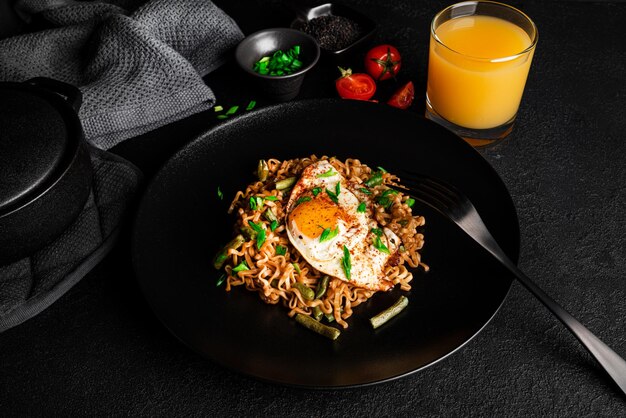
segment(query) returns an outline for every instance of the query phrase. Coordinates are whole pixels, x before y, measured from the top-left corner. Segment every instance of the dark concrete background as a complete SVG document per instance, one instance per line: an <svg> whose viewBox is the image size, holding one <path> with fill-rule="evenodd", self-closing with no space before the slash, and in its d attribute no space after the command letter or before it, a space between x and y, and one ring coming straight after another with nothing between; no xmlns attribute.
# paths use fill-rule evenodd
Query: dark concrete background
<svg viewBox="0 0 626 418"><path fill-rule="evenodd" d="M626 400L573 337L522 287L515 283L503 307L490 324L459 352L423 371L400 380L368 388L340 391L306 391L263 383L232 372L194 354L179 343L154 319L133 278L126 235L113 253L72 290L41 315L0 336L0 409L3 415L44 415L367 416L626 416ZM520 267L555 299L622 356L626 356L626 86L626 4L622 2L517 1L512 3L530 15L539 27L539 43L514 133L503 142L480 153L495 167L509 189L518 210L521 234ZM345 2L375 18L381 26L374 41L396 44L403 54L405 65L398 83L413 80L416 86L416 104L409 110L422 114L426 77L428 26L433 15L447 3L436 1L399 1L353 0ZM114 150L139 165L149 177L174 150L216 123L214 112L206 112L122 144ZM290 14L276 1L217 1L248 33L264 27L288 25ZM253 92L231 62L206 78L224 106L247 103ZM333 97L334 68L320 65L306 80L300 97Z"/></svg>

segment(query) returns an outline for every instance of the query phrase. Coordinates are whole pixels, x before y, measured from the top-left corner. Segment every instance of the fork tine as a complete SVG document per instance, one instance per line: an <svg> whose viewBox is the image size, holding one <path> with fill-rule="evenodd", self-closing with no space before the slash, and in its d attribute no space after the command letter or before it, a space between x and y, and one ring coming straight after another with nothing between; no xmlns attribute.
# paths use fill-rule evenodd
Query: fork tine
<svg viewBox="0 0 626 418"><path fill-rule="evenodd" d="M447 215L454 202L447 194L441 192L439 188L428 183L425 179L423 180L414 179L411 177L407 177L405 181L403 176L401 183L408 187L408 191L413 197L440 212Z"/></svg>

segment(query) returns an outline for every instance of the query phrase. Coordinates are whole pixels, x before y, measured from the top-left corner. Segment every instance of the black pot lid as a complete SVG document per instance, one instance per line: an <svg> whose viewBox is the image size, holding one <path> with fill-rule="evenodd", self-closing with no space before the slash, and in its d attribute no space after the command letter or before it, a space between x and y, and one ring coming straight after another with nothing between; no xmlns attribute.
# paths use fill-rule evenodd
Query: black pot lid
<svg viewBox="0 0 626 418"><path fill-rule="evenodd" d="M23 84L11 83L0 83L0 215L10 212L29 202L31 198L37 196L56 180L58 171L62 169L68 141L68 129L63 110L47 92Z"/></svg>

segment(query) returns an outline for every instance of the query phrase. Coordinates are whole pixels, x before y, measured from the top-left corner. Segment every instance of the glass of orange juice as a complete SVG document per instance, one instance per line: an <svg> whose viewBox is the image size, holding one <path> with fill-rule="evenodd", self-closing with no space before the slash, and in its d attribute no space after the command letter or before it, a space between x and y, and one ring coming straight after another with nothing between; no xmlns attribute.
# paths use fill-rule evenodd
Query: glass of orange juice
<svg viewBox="0 0 626 418"><path fill-rule="evenodd" d="M507 136L512 129L521 99L538 37L537 28L530 18L520 11L505 4L488 1L468 1L449 6L437 14L431 23L428 75L426 102L426 116L450 129L474 146L488 145Z"/></svg>

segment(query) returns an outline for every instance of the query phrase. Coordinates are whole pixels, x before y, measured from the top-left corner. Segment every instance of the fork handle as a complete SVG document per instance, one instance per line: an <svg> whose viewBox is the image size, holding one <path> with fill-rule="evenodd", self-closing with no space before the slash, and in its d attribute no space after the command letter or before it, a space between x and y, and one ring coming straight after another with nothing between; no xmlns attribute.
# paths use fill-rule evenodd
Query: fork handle
<svg viewBox="0 0 626 418"><path fill-rule="evenodd" d="M498 245L492 240L492 248L484 243L479 243L507 267L517 278L521 284L525 287L536 297L540 300L545 307L552 312L581 343L597 361L614 381L626 396L626 361L590 331L556 302L529 278L509 259Z"/></svg>

